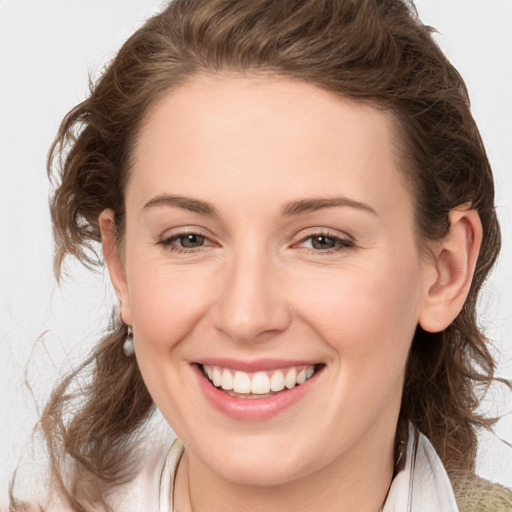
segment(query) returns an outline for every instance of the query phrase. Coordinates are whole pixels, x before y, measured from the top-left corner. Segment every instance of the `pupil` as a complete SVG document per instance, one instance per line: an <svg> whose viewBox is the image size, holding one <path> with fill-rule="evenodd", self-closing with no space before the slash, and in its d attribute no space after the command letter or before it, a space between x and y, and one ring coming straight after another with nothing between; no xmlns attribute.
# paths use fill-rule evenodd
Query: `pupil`
<svg viewBox="0 0 512 512"><path fill-rule="evenodd" d="M181 245L184 247L191 248L201 246L203 243L204 237L201 236L196 234L190 234L182 237L181 241Z"/></svg>
<svg viewBox="0 0 512 512"><path fill-rule="evenodd" d="M326 249L333 248L335 244L333 239L331 237L323 236L318 236L313 238L312 242L312 246L316 249Z"/></svg>

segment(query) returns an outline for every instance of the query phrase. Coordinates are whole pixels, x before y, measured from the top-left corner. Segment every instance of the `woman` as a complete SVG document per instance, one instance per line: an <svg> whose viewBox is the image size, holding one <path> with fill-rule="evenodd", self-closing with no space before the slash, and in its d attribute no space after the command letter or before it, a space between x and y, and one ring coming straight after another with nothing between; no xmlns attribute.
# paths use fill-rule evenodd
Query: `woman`
<svg viewBox="0 0 512 512"><path fill-rule="evenodd" d="M76 375L60 384L40 420L52 458L53 505L56 509L187 510L473 510L481 500L485 510L508 510L511 495L475 479L476 429L493 423L476 413L478 390L492 382L494 363L475 321L476 296L496 258L500 244L491 171L469 107L463 81L416 18L412 6L396 0L386 2L177 0L131 37L85 101L66 116L49 159L57 187L52 203L57 270L68 253L90 266L99 263L93 248L99 241L119 300L112 331L82 368L93 368L92 381L81 387L79 405L68 391ZM133 443L156 405L181 440L147 462L133 456Z"/></svg>

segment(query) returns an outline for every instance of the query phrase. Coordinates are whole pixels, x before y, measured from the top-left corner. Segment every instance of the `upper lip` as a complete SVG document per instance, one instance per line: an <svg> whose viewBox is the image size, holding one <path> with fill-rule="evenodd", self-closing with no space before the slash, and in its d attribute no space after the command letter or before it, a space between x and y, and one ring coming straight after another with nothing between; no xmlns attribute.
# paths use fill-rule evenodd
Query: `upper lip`
<svg viewBox="0 0 512 512"><path fill-rule="evenodd" d="M287 359L265 358L248 361L229 358L208 357L195 361L196 363L201 365L216 366L229 369L247 372L252 372L281 369L298 366L308 366L318 364L318 361L306 360L293 360Z"/></svg>

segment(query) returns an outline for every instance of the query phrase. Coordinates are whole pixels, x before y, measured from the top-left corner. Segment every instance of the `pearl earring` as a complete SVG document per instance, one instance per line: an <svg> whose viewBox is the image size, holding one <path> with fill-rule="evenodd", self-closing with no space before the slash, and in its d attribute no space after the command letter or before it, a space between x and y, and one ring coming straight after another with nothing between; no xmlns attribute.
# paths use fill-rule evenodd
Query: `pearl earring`
<svg viewBox="0 0 512 512"><path fill-rule="evenodd" d="M135 352L134 348L133 333L132 328L131 326L127 326L127 336L124 342L123 343L123 349L126 356L127 357L131 357L134 353Z"/></svg>

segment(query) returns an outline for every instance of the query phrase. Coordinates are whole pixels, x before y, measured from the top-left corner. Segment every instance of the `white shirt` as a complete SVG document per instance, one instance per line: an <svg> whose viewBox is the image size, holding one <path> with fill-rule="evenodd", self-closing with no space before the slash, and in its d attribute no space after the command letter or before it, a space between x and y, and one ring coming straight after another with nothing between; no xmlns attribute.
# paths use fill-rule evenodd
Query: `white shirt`
<svg viewBox="0 0 512 512"><path fill-rule="evenodd" d="M408 443L406 453L406 464L404 470L396 475L390 489L382 512L459 512L451 484L443 464L429 440L410 424Z"/></svg>
<svg viewBox="0 0 512 512"><path fill-rule="evenodd" d="M382 512L459 512L451 484L441 461L429 440L410 424L406 456L405 468L394 477ZM125 512L173 512L173 486L178 464L185 448L177 438L167 453L161 452L154 455L134 481L126 485L111 503L113 509Z"/></svg>
<svg viewBox="0 0 512 512"><path fill-rule="evenodd" d="M393 479L384 507L383 512L459 512L451 484L447 474L440 459L429 440L410 424L409 429L409 439L407 444L405 468ZM176 439L167 455L160 481L159 512L174 512L172 486L180 458L183 452L183 445Z"/></svg>

